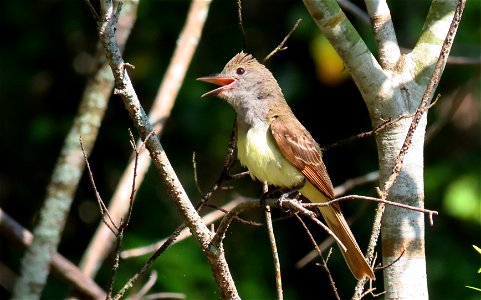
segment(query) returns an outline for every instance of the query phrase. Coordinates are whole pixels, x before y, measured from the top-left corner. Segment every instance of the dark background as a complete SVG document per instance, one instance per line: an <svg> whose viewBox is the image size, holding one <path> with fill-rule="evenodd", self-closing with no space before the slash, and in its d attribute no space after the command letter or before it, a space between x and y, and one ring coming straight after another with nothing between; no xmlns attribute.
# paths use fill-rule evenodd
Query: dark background
<svg viewBox="0 0 481 300"><path fill-rule="evenodd" d="M0 206L30 231L36 223L53 167L65 136L71 126L86 80L97 41L95 23L83 1L7 1L0 2L0 26L2 33L0 52L0 160ZM478 77L475 90L469 91L459 110L425 148L425 182L426 208L440 211L433 227L426 226L426 246L428 281L431 299L477 299L479 293L464 286L480 286L477 271L481 265L480 255L472 248L473 244L480 246L480 106ZM342 65L331 75L320 62L330 62L332 56L325 48L325 42L300 1L266 1L244 0L243 14L247 45L245 49L260 59L267 55L284 37L298 18L304 19L287 43L288 50L275 55L267 64L278 80L293 111L320 144L325 145L370 129L370 119L363 101L352 80L341 73ZM217 99L201 99L200 95L212 87L194 78L219 72L230 58L244 48L238 24L235 1L213 0L202 38L161 140L172 163L193 202L201 199L193 180L192 153L196 151L200 186L204 192L208 190L220 173L235 114L228 105ZM128 42L124 58L136 68L129 71L144 108L149 109L172 53L189 6L189 1L157 0L142 0L139 7L138 20ZM266 299L276 297L272 258L265 228L233 223L225 239L226 255L241 296L246 299ZM296 269L294 263L311 249L310 242L297 220L292 219L274 223L279 250L286 299L334 298L324 270L313 263L303 269ZM160 276L152 292L184 292L191 299L207 299L219 297L209 267L195 241L190 239L170 248L154 265ZM111 196L130 155L128 129L133 127L119 97L113 95L90 160L99 190L106 201ZM151 170L140 188L124 244L125 249L150 243L166 236L182 222L159 181L157 174ZM99 222L95 199L89 181L83 176L58 251L74 262L78 262ZM374 138L369 138L327 151L325 160L334 185L378 169ZM428 1L389 2L399 43L406 48L413 47L422 27L429 5ZM468 1L451 55L480 58L481 30L479 19L481 1ZM447 97L457 88L461 88L480 72L479 65L447 65L438 92ZM351 216L361 209L365 211L352 229L363 249L366 245L375 208L373 203L365 204L353 201L342 205L346 215ZM350 297L355 281L335 247L329 264L342 299ZM247 178L235 183L236 190L217 194L213 203L224 204L237 193L253 197L261 195L261 186ZM0 260L18 273L21 253L0 236ZM43 295L44 299L65 298L69 288L52 276ZM116 289L140 267L146 256L121 263ZM348 14L372 51L375 51L371 28ZM110 275L111 261L107 260L96 279L105 288ZM440 103L429 112L429 125L437 122L444 106L442 97ZM353 194L374 195L374 183L352 190ZM244 215L245 219L264 220L261 211ZM325 236L324 232L317 232L319 241ZM1 289L2 298L9 293Z"/></svg>

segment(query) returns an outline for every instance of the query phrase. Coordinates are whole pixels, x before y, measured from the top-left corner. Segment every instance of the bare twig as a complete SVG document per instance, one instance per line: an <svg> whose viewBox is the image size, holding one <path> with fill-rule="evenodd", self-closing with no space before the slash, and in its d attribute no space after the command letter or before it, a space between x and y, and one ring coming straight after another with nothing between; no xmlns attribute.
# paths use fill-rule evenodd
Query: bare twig
<svg viewBox="0 0 481 300"><path fill-rule="evenodd" d="M121 230L125 230L129 223L131 218L132 209L135 198L136 191L137 191L136 187L136 183L138 167L138 161L142 151L145 147L146 142L151 136L151 135L155 134L155 131L151 131L141 143L140 147L137 147L135 140L132 133L129 128L130 139L130 143L132 148L134 152L134 167L132 179L131 189L129 205L126 215L125 219L121 223Z"/></svg>
<svg viewBox="0 0 481 300"><path fill-rule="evenodd" d="M316 249L313 249L296 262L296 268L302 268L312 261L317 257L317 254ZM356 214L346 220L348 225L348 226L352 226L356 220L364 214L365 208L367 208L368 204L366 201L363 206L359 209L356 212ZM319 247L321 251L325 251L327 249L334 243L334 239L330 236L326 238L317 246Z"/></svg>
<svg viewBox="0 0 481 300"><path fill-rule="evenodd" d="M157 280L158 276L156 271L154 270L153 270L150 275L147 281L142 287L135 295L131 296L134 299L142 299L150 290L153 287Z"/></svg>
<svg viewBox="0 0 481 300"><path fill-rule="evenodd" d="M85 2L93 17L96 22L98 22L100 18L99 15L96 10L93 6L90 0L84 0L84 2Z"/></svg>
<svg viewBox="0 0 481 300"><path fill-rule="evenodd" d="M276 283L277 297L278 300L282 300L283 298L282 280L280 262L273 228L271 212L270 206L266 204L265 209L266 225L271 248L273 256ZM267 183L264 183L263 188L264 196L268 191L268 187Z"/></svg>
<svg viewBox="0 0 481 300"><path fill-rule="evenodd" d="M245 171L243 172L242 172L235 174L230 175L230 173L227 178L229 180L237 180L243 178L248 177L250 173L248 172L250 171Z"/></svg>
<svg viewBox="0 0 481 300"><path fill-rule="evenodd" d="M237 5L238 19L239 29L241 30L242 40L242 48L245 49L246 47L246 36L243 24L242 11L242 2L241 0L237 0Z"/></svg>
<svg viewBox="0 0 481 300"><path fill-rule="evenodd" d="M223 183L227 180L233 178L228 174L235 160L235 156L234 155L236 147L237 133L237 123L236 119L234 122L230 140L228 147L226 156L224 160L223 168L219 177L208 192L203 196L201 200L196 207L197 211L200 211L204 205L208 203L209 200L216 191L221 188Z"/></svg>
<svg viewBox="0 0 481 300"><path fill-rule="evenodd" d="M475 57L468 57L451 55L447 58L447 64L452 65L472 65L477 66L481 65L481 56Z"/></svg>
<svg viewBox="0 0 481 300"><path fill-rule="evenodd" d="M346 180L345 182L339 185L334 188L334 194L336 197L344 194L348 191L352 189L357 186L376 181L379 179L379 171L374 171L364 175Z"/></svg>
<svg viewBox="0 0 481 300"><path fill-rule="evenodd" d="M270 59L273 55L280 51L283 51L287 49L287 47L284 47L284 45L287 41L288 39L293 33L295 31L302 20L303 19L298 19L291 30L290 31L284 38L279 45L266 56L263 60L265 62Z"/></svg>
<svg viewBox="0 0 481 300"><path fill-rule="evenodd" d="M325 206L333 204L333 203L348 200L357 199L365 201L370 201L382 203L414 211L416 211L428 214L432 219L432 215L438 215L437 211L416 207L396 202L385 200L381 198L370 197L366 196L354 195L347 195L349 196L340 197L326 202L320 203L303 203L302 205L305 207L314 207Z"/></svg>
<svg viewBox="0 0 481 300"><path fill-rule="evenodd" d="M282 281L280 264L277 247L274 233L273 228L270 206L266 205L265 210L266 222L269 239L273 257L274 261L275 276L277 295L277 299L283 299L283 294Z"/></svg>
<svg viewBox="0 0 481 300"><path fill-rule="evenodd" d="M322 150L325 151L330 150L337 147L354 142L361 139L373 136L379 133L389 127L393 125L401 120L413 117L415 115L413 114L405 114L407 115L402 115L398 117L395 119L389 119L383 122L377 126L372 130L358 134L331 144L322 147Z"/></svg>
<svg viewBox="0 0 481 300"><path fill-rule="evenodd" d="M87 155L85 151L81 137L79 137L79 141L84 158L84 159L89 176L99 207L99 211L101 215L101 218L103 222L116 237L119 231L119 227L112 219L97 189L92 171L91 170L90 165L88 161ZM108 222L107 220L108 217Z"/></svg>
<svg viewBox="0 0 481 300"><path fill-rule="evenodd" d="M377 244L380 234L382 217L385 209L385 203L378 203L374 220L367 251L366 256L367 261L372 267L375 263L375 248ZM363 292L365 284L370 280L366 277L358 281L355 287L354 291L353 299L360 299L364 296Z"/></svg>
<svg viewBox="0 0 481 300"><path fill-rule="evenodd" d="M311 251L303 257L296 262L295 267L299 269L303 268L312 261L317 258L318 254L318 253L317 249L314 249ZM329 248L334 243L334 239L330 236L326 238L321 242L321 243L317 245L321 252L322 252Z"/></svg>
<svg viewBox="0 0 481 300"><path fill-rule="evenodd" d="M393 265L402 258L406 250L407 249L402 249L402 251L400 255L394 260L392 262L385 266L381 266L374 268L377 270L383 270L392 266Z"/></svg>
<svg viewBox="0 0 481 300"><path fill-rule="evenodd" d="M277 199L264 199L257 201L253 200L244 202L238 205L228 213L225 216L221 221L215 234L211 241L212 247L217 247L221 244L227 230L230 225L236 216L248 210L261 207L265 205L285 210L286 208L295 212L298 212L312 220L315 223L321 227L330 235L335 239L342 251L346 251L346 248L336 235L324 224L319 220L314 212L305 208L303 203L300 203L296 200L284 199L281 204Z"/></svg>
<svg viewBox="0 0 481 300"><path fill-rule="evenodd" d="M326 259L325 260L322 254L322 253L310 231L302 219L296 214L295 215L298 220L302 225L310 239L315 249L322 260L322 265L325 270L327 274L336 299L340 300L340 296L339 296L335 282L330 271L328 267L327 262L332 252L332 248L330 248L329 252Z"/></svg>
<svg viewBox="0 0 481 300"><path fill-rule="evenodd" d="M166 292L162 292L158 293L155 293L144 296L143 299L147 300L162 299L183 299L187 298L185 294L180 293Z"/></svg>
<svg viewBox="0 0 481 300"><path fill-rule="evenodd" d="M118 231L115 250L114 261L111 271L111 278L108 291L108 299L112 298L113 283L114 283L118 268L119 268L121 248L123 240L123 235L129 224L132 213L133 205L135 198L136 190L136 186L137 168L138 158L141 152L145 145L145 141L149 139L154 132L149 133L140 146L141 147L137 147L132 133L129 128L130 139L130 143L135 154L134 159L134 168L133 172L131 189L129 205L128 210L124 219L123 219L118 227Z"/></svg>
<svg viewBox="0 0 481 300"><path fill-rule="evenodd" d="M197 167L196 156L196 152L193 152L192 157L192 164L193 168L194 180L197 190L201 195L203 194L202 190L199 184L198 177Z"/></svg>
<svg viewBox="0 0 481 300"><path fill-rule="evenodd" d="M377 289L376 288L370 287L363 293L358 297L360 298L351 298L354 300L361 299L370 294L374 298L376 298L386 293L385 291L379 293L375 293L373 292Z"/></svg>
<svg viewBox="0 0 481 300"><path fill-rule="evenodd" d="M239 204L245 201L244 199L239 197L235 199L223 206L217 210L210 213L206 215L202 218L204 224L209 225L221 218L230 210L237 206ZM136 248L122 251L121 258L125 259L139 256L149 254L154 252L166 242L168 238L162 240L151 245ZM179 242L191 236L190 230L184 226L177 234L175 241L175 243Z"/></svg>

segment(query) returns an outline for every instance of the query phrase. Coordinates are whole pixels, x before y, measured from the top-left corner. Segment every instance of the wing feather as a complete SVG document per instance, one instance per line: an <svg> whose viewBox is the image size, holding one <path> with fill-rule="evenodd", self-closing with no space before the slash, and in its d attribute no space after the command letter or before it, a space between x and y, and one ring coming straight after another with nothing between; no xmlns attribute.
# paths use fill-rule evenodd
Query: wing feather
<svg viewBox="0 0 481 300"><path fill-rule="evenodd" d="M300 170L305 177L317 188L318 188L327 199L334 199L333 187L322 159L322 154L321 149L309 133L293 115L278 115L272 122L270 127L272 135L284 157ZM290 122L285 122L288 117Z"/></svg>

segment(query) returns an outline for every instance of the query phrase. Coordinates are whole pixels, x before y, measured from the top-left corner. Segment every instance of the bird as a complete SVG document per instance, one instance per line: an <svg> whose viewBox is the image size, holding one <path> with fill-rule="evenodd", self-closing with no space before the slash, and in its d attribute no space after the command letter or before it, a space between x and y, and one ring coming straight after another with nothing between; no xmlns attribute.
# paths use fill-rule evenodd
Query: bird
<svg viewBox="0 0 481 300"><path fill-rule="evenodd" d="M259 62L250 54L241 51L233 57L217 75L197 78L197 80L220 86L202 95L202 97L215 96L224 100L234 108L237 116L237 138L236 142L237 156L241 164L247 168L252 178L284 190L296 190L303 196L313 203L322 203L334 199L333 187L322 157L322 152L320 147L308 131L296 117L287 103L280 87L275 78L268 68ZM342 254L349 268L356 279L360 280L366 276L375 281L374 273L361 251L342 213L338 203L333 203L329 205L316 207L329 227L345 247L345 252L339 244Z"/></svg>

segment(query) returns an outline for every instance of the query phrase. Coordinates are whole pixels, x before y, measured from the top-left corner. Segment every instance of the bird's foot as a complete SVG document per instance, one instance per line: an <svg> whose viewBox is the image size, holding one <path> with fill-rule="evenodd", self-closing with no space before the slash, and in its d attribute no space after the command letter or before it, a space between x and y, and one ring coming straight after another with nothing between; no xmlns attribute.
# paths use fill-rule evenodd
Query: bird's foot
<svg viewBox="0 0 481 300"><path fill-rule="evenodd" d="M278 199L279 204L279 208L285 212L289 212L289 209L283 209L283 202L287 200L292 198L296 198L298 194L298 190L299 189L295 188L283 193L282 193L280 197ZM292 197L292 195L295 195L295 197Z"/></svg>
<svg viewBox="0 0 481 300"><path fill-rule="evenodd" d="M262 195L260 198L260 203L261 207L265 207L266 205L266 200L269 199L276 199L281 196L280 195L281 191L278 189L273 189L275 190L268 191L262 194Z"/></svg>
<svg viewBox="0 0 481 300"><path fill-rule="evenodd" d="M298 194L298 189L297 187L286 191L286 189L276 189L269 191L265 193L261 196L260 201L261 206L266 206L266 200L269 199L277 199L278 203L278 207L285 212L286 212L290 211L288 209L284 210L283 207L283 202L290 199L290 198L296 198ZM295 195L295 197L292 197L292 195Z"/></svg>

